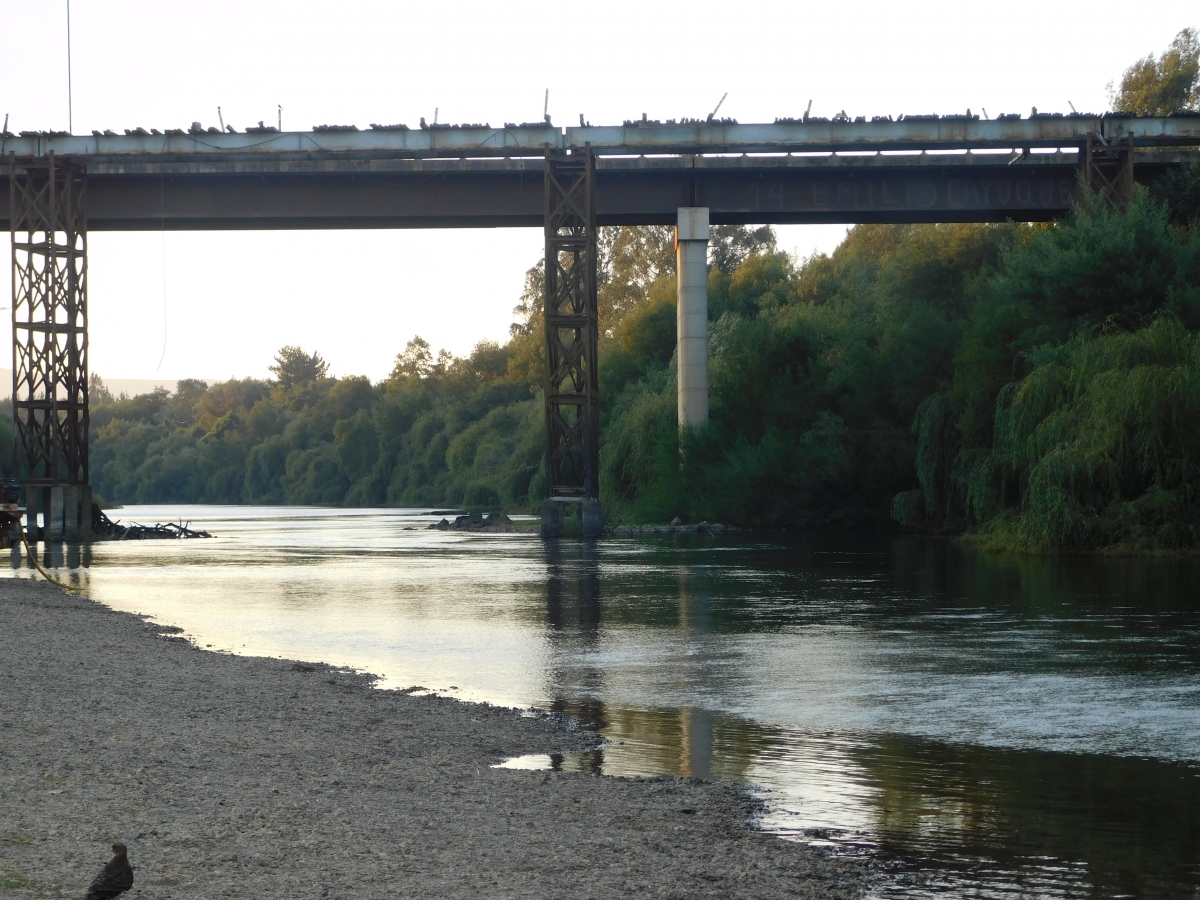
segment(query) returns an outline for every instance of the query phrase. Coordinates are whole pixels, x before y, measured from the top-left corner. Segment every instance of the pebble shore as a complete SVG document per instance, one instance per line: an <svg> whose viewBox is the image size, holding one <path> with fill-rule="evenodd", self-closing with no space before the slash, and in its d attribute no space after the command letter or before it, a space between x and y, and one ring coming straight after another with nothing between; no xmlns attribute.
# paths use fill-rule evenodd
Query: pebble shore
<svg viewBox="0 0 1200 900"><path fill-rule="evenodd" d="M136 875L130 898L289 898L609 898L849 898L861 895L865 865L757 832L750 824L755 805L737 785L490 768L503 757L594 747L597 737L554 718L416 693L375 690L370 677L311 663L219 654L199 649L168 627L111 609L44 583L12 578L0 586L0 897L81 898L115 840L125 841Z"/></svg>

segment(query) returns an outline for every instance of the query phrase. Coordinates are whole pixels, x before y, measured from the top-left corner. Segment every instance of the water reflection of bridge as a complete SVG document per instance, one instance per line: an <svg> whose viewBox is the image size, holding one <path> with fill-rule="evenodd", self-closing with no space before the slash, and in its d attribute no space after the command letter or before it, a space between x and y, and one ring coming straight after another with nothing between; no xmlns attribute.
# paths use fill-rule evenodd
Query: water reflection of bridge
<svg viewBox="0 0 1200 900"><path fill-rule="evenodd" d="M591 753L551 757L551 767L608 775L690 777L767 786L771 791L763 828L848 851L867 849L905 875L895 895L925 897L984 892L1060 897L1083 895L1191 897L1194 893L1200 824L1200 779L1193 764L1099 752L1076 752L985 744L914 734L804 728L804 716L813 712L800 701L793 725L768 725L728 712L729 690L709 705L667 706L721 674L696 657L663 660L662 669L685 668L640 707L629 682L618 682L621 667L640 661L614 658L605 633L647 626L691 639L774 626L733 611L738 603L709 557L697 552L705 538L683 534L653 547L654 586L625 569L593 544L566 548L547 542L545 624L552 649L547 677L554 710L603 728L606 746ZM944 595L951 606L1014 606L1035 617L1070 606L1073 626L1091 639L1088 609L1112 602L1106 591L1124 574L1127 597L1165 595L1185 604L1188 567L1158 570L1111 560L1098 571L1093 561L987 559L935 539L903 539L889 546L890 591L925 602ZM633 646L624 653L662 656L672 651L664 645ZM604 657L576 674L569 664L591 653ZM805 562L817 580L831 575L811 559ZM788 547L793 561L805 555L803 547ZM644 660L633 680L647 680ZM605 695L622 697L621 705L604 702ZM793 623L811 621L802 615L784 617Z"/></svg>
<svg viewBox="0 0 1200 900"><path fill-rule="evenodd" d="M87 288L88 230L174 230L542 226L546 237L545 319L548 366L545 388L549 500L542 513L545 534L557 534L564 503L581 504L585 534L599 532L596 227L619 224L669 224L677 226L679 422L682 428L707 421L707 245L710 223L1045 221L1062 215L1076 198L1080 181L1117 203L1189 157L1178 149L1200 146L1200 117L1043 116L984 119L969 115L871 120L778 120L769 126L726 122L629 122L617 127L477 126L330 128L286 134L265 126L240 135L194 126L187 130L1 135L0 220L8 225L13 241L14 410L18 465L27 487L31 539L42 537L35 520L44 512L46 539L78 538L90 525Z"/></svg>

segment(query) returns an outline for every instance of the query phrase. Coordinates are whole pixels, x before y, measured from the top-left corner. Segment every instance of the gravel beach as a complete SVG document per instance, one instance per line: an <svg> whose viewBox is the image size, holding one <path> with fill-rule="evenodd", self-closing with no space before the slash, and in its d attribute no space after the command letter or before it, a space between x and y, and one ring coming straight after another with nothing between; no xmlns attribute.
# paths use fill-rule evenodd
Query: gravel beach
<svg viewBox="0 0 1200 900"><path fill-rule="evenodd" d="M370 678L318 664L210 653L144 619L109 609L42 582L5 578L0 592L0 897L81 897L115 840L127 842L135 876L132 898L592 898L613 897L846 898L858 896L864 883L864 865L755 831L749 823L754 807L737 786L489 768L505 756L591 747L597 738L550 718L426 695L373 689Z"/></svg>

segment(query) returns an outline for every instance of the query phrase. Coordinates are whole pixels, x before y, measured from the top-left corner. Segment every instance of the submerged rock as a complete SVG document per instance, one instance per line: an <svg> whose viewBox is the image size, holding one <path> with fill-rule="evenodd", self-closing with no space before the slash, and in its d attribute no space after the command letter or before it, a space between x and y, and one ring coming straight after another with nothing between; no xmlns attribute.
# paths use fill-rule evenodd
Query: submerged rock
<svg viewBox="0 0 1200 900"><path fill-rule="evenodd" d="M485 517L480 512L458 515L452 523L445 517L438 522L429 526L430 529L447 530L453 529L458 530L474 530L514 525L512 521L506 514L496 512L490 513Z"/></svg>

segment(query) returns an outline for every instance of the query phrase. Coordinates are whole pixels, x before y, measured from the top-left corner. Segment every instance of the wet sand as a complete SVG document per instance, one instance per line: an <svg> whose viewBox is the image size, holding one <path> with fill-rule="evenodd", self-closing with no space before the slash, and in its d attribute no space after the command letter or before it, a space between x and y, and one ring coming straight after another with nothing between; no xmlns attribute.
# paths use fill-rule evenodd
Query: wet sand
<svg viewBox="0 0 1200 900"><path fill-rule="evenodd" d="M864 865L761 833L751 827L754 804L737 785L494 769L488 766L511 755L583 749L597 740L558 718L523 716L514 710L371 688L371 678L316 664L210 653L140 617L119 613L39 581L5 579L0 591L0 897L81 897L115 839L127 842L136 879L128 898L592 898L621 897L838 898L858 896L864 883Z"/></svg>

